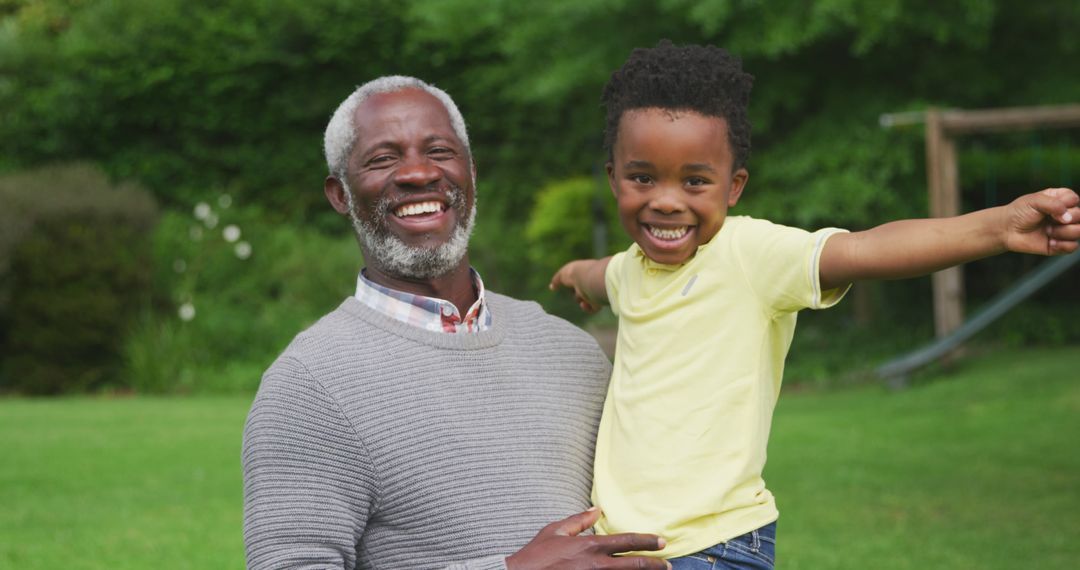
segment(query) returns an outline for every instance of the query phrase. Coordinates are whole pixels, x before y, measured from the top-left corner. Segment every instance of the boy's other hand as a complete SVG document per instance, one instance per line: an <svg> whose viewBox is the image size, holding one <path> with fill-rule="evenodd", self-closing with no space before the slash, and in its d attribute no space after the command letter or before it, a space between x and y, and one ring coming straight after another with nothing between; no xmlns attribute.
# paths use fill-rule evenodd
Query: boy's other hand
<svg viewBox="0 0 1080 570"><path fill-rule="evenodd" d="M1066 188L1050 188L1042 191L1022 196L1006 206L1007 216L1006 234L1004 240L1005 247L1010 251L1045 255L1056 255L1070 253L1077 249L1080 235L1080 197L1073 190Z"/></svg>
<svg viewBox="0 0 1080 570"><path fill-rule="evenodd" d="M665 545L663 539L654 535L628 533L605 536L578 536L597 522L601 512L594 507L546 526L523 549L505 559L508 570L524 570L627 569L660 570L670 569L670 564L663 559L637 556L614 556L615 554L633 551L653 551L662 549Z"/></svg>
<svg viewBox="0 0 1080 570"><path fill-rule="evenodd" d="M561 287L570 288L574 290L575 299L582 310L591 314L598 312L602 306L591 298L586 290L585 278L584 274L588 272L589 264L594 263L594 260L575 260L564 265L555 273L549 285L550 290L555 291Z"/></svg>

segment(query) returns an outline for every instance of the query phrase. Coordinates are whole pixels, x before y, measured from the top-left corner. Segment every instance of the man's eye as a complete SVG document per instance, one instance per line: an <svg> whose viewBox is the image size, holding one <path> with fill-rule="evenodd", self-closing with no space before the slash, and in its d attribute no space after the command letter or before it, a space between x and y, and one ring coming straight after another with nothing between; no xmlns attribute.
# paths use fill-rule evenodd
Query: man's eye
<svg viewBox="0 0 1080 570"><path fill-rule="evenodd" d="M454 156L454 152L452 149L444 147L434 147L428 151L429 155L433 155L437 158L443 158L450 157Z"/></svg>
<svg viewBox="0 0 1080 570"><path fill-rule="evenodd" d="M388 154L384 154L380 155L377 155L368 160L367 163L370 166L384 166L390 163L395 159L394 155Z"/></svg>

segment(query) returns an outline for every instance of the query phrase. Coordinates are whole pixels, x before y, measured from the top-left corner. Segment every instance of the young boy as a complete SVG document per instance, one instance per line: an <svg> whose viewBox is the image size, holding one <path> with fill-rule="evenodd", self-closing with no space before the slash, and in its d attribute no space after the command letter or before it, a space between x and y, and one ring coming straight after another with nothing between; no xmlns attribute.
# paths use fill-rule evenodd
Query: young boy
<svg viewBox="0 0 1080 570"><path fill-rule="evenodd" d="M593 311L606 301L620 320L614 368L597 440L593 501L604 514L596 526L598 533L649 532L665 537L668 546L657 554L669 559L674 568L773 568L777 510L762 478L771 419L799 309L826 308L838 302L854 280L912 277L1005 251L1053 255L1075 251L1080 234L1078 195L1061 187L1023 196L1008 205L951 218L898 221L858 233L829 228L812 233L742 216L726 216L746 187L750 136L747 108L752 77L741 70L740 61L719 48L662 44L653 49L636 49L605 86L607 173L623 225L635 242L627 251L601 260L575 260L558 270L550 287L571 287L583 309Z"/></svg>

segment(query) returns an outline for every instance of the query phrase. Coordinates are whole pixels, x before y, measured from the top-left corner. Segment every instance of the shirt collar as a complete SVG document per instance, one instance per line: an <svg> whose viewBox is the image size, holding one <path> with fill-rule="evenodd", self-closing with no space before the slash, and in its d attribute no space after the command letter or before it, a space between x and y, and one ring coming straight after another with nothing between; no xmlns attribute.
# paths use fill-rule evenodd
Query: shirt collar
<svg viewBox="0 0 1080 570"><path fill-rule="evenodd" d="M485 300L485 289L481 278L475 269L470 268L470 275L477 293L477 300L462 316L455 305L451 302L443 299L414 294L390 288L373 282L366 277L363 270L358 275L355 297L369 307L389 317L411 325L437 332L455 333L460 332L481 332L491 327L491 315Z"/></svg>
<svg viewBox="0 0 1080 570"><path fill-rule="evenodd" d="M631 253L633 257L637 258L646 269L655 269L672 272L677 270L689 263L695 258L701 255L710 245L715 239L715 237L707 243L699 245L695 251L695 255L684 262L680 264L666 264L654 261L645 254L638 244L633 244Z"/></svg>

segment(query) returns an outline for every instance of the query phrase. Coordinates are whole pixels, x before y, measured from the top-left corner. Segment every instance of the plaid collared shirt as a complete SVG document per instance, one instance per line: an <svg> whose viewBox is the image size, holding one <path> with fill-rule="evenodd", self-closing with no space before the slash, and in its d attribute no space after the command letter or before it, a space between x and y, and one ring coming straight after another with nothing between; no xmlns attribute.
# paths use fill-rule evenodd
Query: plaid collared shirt
<svg viewBox="0 0 1080 570"><path fill-rule="evenodd" d="M477 300L462 317L454 303L442 299L413 294L388 288L368 280L361 271L358 276L355 297L369 307L392 318L410 325L436 332L456 333L461 332L480 332L491 328L491 315L484 300L484 287L480 275L473 269L469 269L477 291Z"/></svg>

